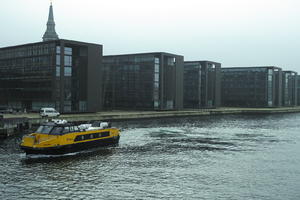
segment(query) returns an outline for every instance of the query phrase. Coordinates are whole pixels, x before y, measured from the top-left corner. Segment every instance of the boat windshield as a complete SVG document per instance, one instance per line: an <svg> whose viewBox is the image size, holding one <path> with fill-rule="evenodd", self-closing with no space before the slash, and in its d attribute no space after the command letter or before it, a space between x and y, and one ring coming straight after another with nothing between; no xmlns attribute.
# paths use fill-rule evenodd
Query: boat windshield
<svg viewBox="0 0 300 200"><path fill-rule="evenodd" d="M61 135L64 129L63 127L55 126L43 125L41 126L37 129L36 133L46 134L53 135Z"/></svg>
<svg viewBox="0 0 300 200"><path fill-rule="evenodd" d="M51 130L50 134L53 135L61 135L64 128L62 127L55 127Z"/></svg>
<svg viewBox="0 0 300 200"><path fill-rule="evenodd" d="M78 132L79 130L77 126L69 126L71 127L67 126L65 127L49 125L42 125L37 129L36 133L46 134L53 135L61 135L72 132Z"/></svg>
<svg viewBox="0 0 300 200"><path fill-rule="evenodd" d="M53 126L43 125L41 126L37 129L36 133L49 134L50 132L53 128Z"/></svg>

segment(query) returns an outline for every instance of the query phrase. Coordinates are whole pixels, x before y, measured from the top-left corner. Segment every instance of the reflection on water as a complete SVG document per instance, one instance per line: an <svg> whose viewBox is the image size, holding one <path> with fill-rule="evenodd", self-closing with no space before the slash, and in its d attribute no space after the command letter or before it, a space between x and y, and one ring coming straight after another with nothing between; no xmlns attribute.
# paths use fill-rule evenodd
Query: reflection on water
<svg viewBox="0 0 300 200"><path fill-rule="evenodd" d="M279 199L300 199L299 185L300 171L299 143L300 139L300 114L287 114L283 115L274 115L246 116L242 115L146 120L131 121L114 123L118 127L123 129L119 146L101 148L59 156L26 156L18 147L21 137L10 138L0 142L0 169L4 173L0 173L0 199Z"/></svg>

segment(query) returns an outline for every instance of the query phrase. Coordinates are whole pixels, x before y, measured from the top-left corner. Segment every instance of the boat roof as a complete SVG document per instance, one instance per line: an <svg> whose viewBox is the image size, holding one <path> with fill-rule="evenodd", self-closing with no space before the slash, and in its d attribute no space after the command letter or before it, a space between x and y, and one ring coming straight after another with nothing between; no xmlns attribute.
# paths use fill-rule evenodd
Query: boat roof
<svg viewBox="0 0 300 200"><path fill-rule="evenodd" d="M73 123L68 123L70 122L65 123L61 123L49 122L45 122L40 125L49 126L55 126L62 127L75 126Z"/></svg>

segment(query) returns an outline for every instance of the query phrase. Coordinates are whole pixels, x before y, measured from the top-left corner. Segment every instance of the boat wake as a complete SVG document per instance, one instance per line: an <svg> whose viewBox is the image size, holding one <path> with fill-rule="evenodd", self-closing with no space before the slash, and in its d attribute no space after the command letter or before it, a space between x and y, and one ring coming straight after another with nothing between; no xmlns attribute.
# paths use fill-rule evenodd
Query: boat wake
<svg viewBox="0 0 300 200"><path fill-rule="evenodd" d="M115 150L114 146L110 147L101 147L84 150L76 152L69 153L57 155L34 154L28 154L22 153L21 156L21 161L26 163L43 162L52 162L68 159L73 159L85 157L94 156L98 155L103 156L111 155L113 154Z"/></svg>

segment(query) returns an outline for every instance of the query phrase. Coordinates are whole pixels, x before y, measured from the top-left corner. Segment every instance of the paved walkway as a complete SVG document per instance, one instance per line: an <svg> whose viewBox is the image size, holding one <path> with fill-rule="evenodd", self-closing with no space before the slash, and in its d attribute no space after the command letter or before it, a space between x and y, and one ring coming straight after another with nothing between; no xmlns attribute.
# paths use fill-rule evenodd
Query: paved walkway
<svg viewBox="0 0 300 200"><path fill-rule="evenodd" d="M300 112L300 107L292 107L270 108L240 108L224 107L214 109L188 109L177 111L112 111L92 113L67 114L62 115L59 117L71 121L79 121L102 120L113 120L130 119L151 118L171 117L190 116L213 115L224 114L262 114L281 113ZM6 119L19 118L26 118L30 120L36 120L38 121L43 120L38 113L17 113L15 114L5 114L2 116Z"/></svg>

